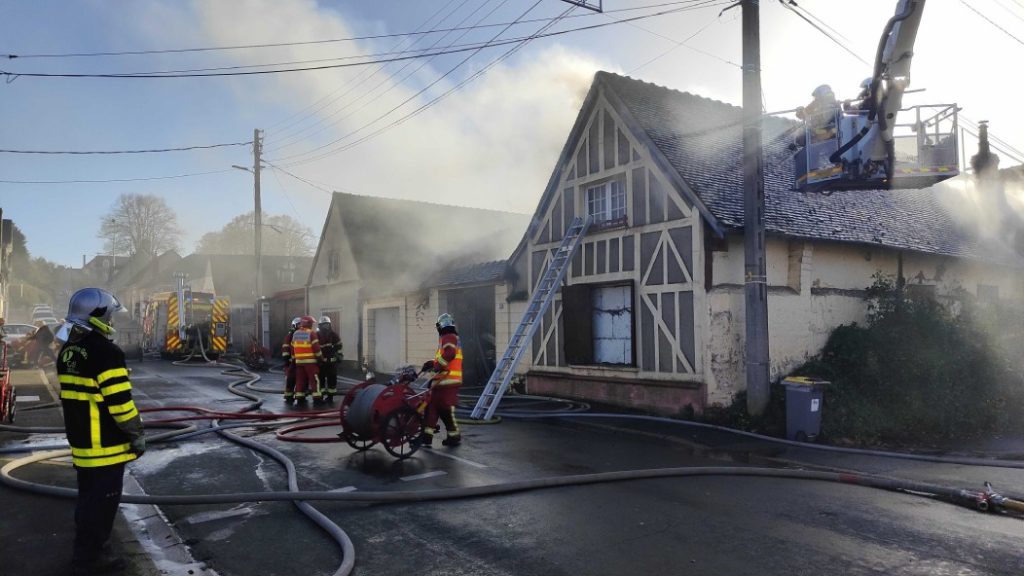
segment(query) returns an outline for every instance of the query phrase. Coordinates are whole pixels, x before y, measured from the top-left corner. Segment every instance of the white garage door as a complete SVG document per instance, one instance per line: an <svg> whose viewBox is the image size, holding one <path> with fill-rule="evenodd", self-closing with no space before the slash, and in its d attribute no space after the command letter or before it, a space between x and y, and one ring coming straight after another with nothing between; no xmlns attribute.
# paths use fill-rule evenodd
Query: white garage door
<svg viewBox="0 0 1024 576"><path fill-rule="evenodd" d="M374 310L374 331L373 350L375 368L378 372L385 373L393 372L399 367L401 360L401 347L399 325L399 307L392 308L382 308Z"/></svg>

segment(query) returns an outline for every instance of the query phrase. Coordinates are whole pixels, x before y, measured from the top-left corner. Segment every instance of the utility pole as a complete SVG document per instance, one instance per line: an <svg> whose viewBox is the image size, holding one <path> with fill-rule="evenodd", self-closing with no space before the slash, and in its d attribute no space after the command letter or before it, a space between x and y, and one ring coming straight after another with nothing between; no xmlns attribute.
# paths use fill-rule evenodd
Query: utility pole
<svg viewBox="0 0 1024 576"><path fill-rule="evenodd" d="M742 0L743 66L743 171L745 264L745 335L747 412L753 416L762 414L767 406L770 396L765 228L764 216L765 208L762 139L762 114L759 25L759 0Z"/></svg>
<svg viewBox="0 0 1024 576"><path fill-rule="evenodd" d="M269 345L263 339L264 329L262 322L262 299L263 295L262 276L262 218L260 180L262 143L260 129L254 129L253 144L254 163L252 172L254 176L254 217L255 267L256 271L254 312L256 317L256 330L258 339L263 347Z"/></svg>

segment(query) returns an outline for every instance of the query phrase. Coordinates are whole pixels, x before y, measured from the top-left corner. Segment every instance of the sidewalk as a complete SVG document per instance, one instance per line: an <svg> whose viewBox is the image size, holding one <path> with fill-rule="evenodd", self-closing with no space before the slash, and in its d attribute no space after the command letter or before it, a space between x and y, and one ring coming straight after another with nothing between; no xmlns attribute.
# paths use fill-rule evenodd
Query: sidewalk
<svg viewBox="0 0 1024 576"><path fill-rule="evenodd" d="M2 576L58 576L69 574L74 530L74 500L32 494L0 485L0 567ZM30 407L58 401L55 374L33 369L12 371L12 380L18 392L18 410L14 425L31 427L64 426L59 408L24 411ZM140 539L126 521L125 514L132 512L124 504L116 520L110 544L130 563L123 576L151 576L189 573L187 569L158 569L147 550L152 544ZM62 487L75 487L75 473L69 462L57 460L24 468L13 473L19 478ZM32 435L0 431L0 447L12 447L26 444L45 445L66 443L63 434ZM1 465L28 453L0 455ZM133 482L129 476L126 480L126 493ZM146 526L151 534L154 530L147 521Z"/></svg>

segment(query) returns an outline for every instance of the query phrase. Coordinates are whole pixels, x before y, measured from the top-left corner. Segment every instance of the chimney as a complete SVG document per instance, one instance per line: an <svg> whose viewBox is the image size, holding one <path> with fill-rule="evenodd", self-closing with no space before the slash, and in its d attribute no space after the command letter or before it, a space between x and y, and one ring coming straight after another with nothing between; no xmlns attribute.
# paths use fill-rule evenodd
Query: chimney
<svg viewBox="0 0 1024 576"><path fill-rule="evenodd" d="M974 171L976 179L988 179L998 174L999 157L991 152L988 136L987 121L981 121L979 124L979 140L978 153L971 158L971 166Z"/></svg>

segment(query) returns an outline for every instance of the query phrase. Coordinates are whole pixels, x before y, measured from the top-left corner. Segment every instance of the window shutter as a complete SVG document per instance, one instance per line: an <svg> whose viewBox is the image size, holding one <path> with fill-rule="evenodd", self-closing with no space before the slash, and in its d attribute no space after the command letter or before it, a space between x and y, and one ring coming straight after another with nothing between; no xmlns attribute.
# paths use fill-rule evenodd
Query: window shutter
<svg viewBox="0 0 1024 576"><path fill-rule="evenodd" d="M593 307L590 286L586 285L562 286L562 316L565 327L573 327L564 331L565 337L565 356L569 364L593 364L593 346L592 323Z"/></svg>

